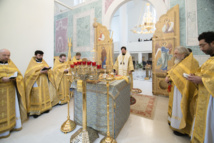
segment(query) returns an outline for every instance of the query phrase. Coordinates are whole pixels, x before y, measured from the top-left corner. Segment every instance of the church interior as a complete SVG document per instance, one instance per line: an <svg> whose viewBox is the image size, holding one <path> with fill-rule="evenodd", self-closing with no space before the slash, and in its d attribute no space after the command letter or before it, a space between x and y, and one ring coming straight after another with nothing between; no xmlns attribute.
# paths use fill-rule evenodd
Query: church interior
<svg viewBox="0 0 214 143"><path fill-rule="evenodd" d="M214 41L213 0L35 0L0 0L0 86L0 143L93 143L205 143L214 143L214 96L213 92L214 80L214 63ZM192 78L201 77L199 83ZM209 50L203 50L205 46L209 46ZM206 99L201 96L207 94ZM211 36L206 39L206 34ZM181 54L182 60L178 60Z"/></svg>

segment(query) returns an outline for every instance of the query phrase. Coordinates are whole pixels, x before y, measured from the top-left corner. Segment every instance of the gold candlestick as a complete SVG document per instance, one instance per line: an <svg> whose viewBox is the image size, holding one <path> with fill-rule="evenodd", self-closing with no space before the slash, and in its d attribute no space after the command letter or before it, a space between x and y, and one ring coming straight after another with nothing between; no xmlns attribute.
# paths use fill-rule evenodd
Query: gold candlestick
<svg viewBox="0 0 214 143"><path fill-rule="evenodd" d="M86 80L84 77L84 80L82 82L82 89L83 87L82 96L83 97L82 100L82 124L83 128L79 129L76 133L74 133L71 137L70 143L90 143L89 138L88 132L87 129L87 109L86 94Z"/></svg>
<svg viewBox="0 0 214 143"><path fill-rule="evenodd" d="M68 107L68 111L67 120L63 123L61 127L61 131L65 133L65 134L72 131L76 128L76 125L74 121L70 120L69 107L70 98L70 94L67 95L68 101L67 103ZM67 74L65 75L69 76L72 74ZM65 90L67 89L66 87Z"/></svg>
<svg viewBox="0 0 214 143"><path fill-rule="evenodd" d="M107 93L107 136L102 139L100 143L117 143L115 139L110 136L110 131L109 116L109 85L110 87L109 82L112 80L108 79L110 80L106 79Z"/></svg>

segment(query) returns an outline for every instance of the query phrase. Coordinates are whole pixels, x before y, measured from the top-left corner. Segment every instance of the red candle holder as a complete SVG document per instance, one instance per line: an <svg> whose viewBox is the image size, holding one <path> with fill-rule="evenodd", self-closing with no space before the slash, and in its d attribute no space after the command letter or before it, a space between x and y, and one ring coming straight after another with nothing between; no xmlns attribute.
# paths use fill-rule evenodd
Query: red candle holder
<svg viewBox="0 0 214 143"><path fill-rule="evenodd" d="M87 64L89 66L91 66L91 61L88 61Z"/></svg>
<svg viewBox="0 0 214 143"><path fill-rule="evenodd" d="M96 62L92 62L92 66L96 66Z"/></svg>
<svg viewBox="0 0 214 143"><path fill-rule="evenodd" d="M77 62L74 62L74 66L77 66L78 65Z"/></svg>
<svg viewBox="0 0 214 143"><path fill-rule="evenodd" d="M77 65L81 65L81 62L77 62Z"/></svg>
<svg viewBox="0 0 214 143"><path fill-rule="evenodd" d="M71 63L70 68L74 68L74 64L73 66Z"/></svg>
<svg viewBox="0 0 214 143"><path fill-rule="evenodd" d="M101 69L101 65L97 65L97 69Z"/></svg>
<svg viewBox="0 0 214 143"><path fill-rule="evenodd" d="M86 61L82 61L82 64L85 65L86 65Z"/></svg>

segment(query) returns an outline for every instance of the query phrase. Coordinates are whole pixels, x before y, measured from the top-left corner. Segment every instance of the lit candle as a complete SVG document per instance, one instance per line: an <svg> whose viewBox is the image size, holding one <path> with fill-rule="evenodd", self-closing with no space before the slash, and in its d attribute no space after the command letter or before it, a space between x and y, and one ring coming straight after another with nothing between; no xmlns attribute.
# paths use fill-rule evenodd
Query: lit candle
<svg viewBox="0 0 214 143"><path fill-rule="evenodd" d="M96 66L96 62L92 62L92 66Z"/></svg>
<svg viewBox="0 0 214 143"><path fill-rule="evenodd" d="M82 64L85 65L86 65L86 61L82 61Z"/></svg>
<svg viewBox="0 0 214 143"><path fill-rule="evenodd" d="M74 66L77 66L77 62L74 62Z"/></svg>
<svg viewBox="0 0 214 143"><path fill-rule="evenodd" d="M91 61L88 61L87 64L89 67L91 65Z"/></svg>
<svg viewBox="0 0 214 143"><path fill-rule="evenodd" d="M97 69L101 69L101 65L97 65Z"/></svg>
<svg viewBox="0 0 214 143"><path fill-rule="evenodd" d="M74 68L74 64L73 66L71 63L70 68Z"/></svg>

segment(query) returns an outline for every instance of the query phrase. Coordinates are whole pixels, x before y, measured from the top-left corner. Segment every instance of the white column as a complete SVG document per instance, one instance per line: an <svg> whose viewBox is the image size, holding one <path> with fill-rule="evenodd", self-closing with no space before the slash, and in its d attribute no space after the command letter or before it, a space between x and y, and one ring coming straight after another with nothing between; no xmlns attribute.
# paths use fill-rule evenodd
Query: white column
<svg viewBox="0 0 214 143"><path fill-rule="evenodd" d="M142 63L142 53L139 52L138 55L138 63Z"/></svg>
<svg viewBox="0 0 214 143"><path fill-rule="evenodd" d="M119 10L119 18L120 34L120 40L119 38L120 42L120 47L123 46L127 46L128 38L127 39L128 35L128 23L127 10L127 6L125 3ZM126 49L129 50L131 49ZM128 46L127 48L129 48Z"/></svg>

